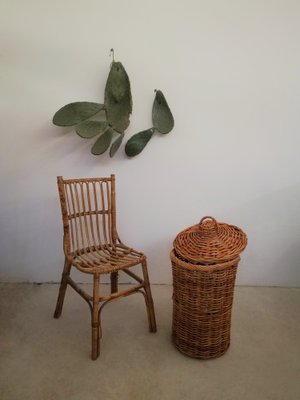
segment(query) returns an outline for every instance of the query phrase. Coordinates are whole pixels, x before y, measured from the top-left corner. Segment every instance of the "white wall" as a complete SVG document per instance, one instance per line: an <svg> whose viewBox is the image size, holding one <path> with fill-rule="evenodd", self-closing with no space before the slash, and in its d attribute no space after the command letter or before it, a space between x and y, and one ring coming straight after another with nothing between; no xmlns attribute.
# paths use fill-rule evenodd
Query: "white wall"
<svg viewBox="0 0 300 400"><path fill-rule="evenodd" d="M300 284L300 189L299 166L300 85L299 72L300 2L296 0L188 0L183 2L171 0L129 0L125 1L77 0L7 0L2 2L0 16L1 186L1 281L59 281L63 258L61 243L62 231L55 176L76 177L104 176L114 172L117 176L118 224L122 239L148 254L151 282L172 282L169 255L173 239L179 231L198 222L203 215L213 215L219 220L240 226L249 236L249 246L243 254L237 283L251 285L279 285L296 286ZM134 108L127 136L151 126L151 109L155 88L163 90L175 117L176 128L169 135L154 137L143 153L133 159L127 159L122 148L114 159L89 154L93 142L84 140L69 130L53 126L51 120L55 111L66 103L79 100L103 101L103 93L110 62L109 51L112 46L115 50L115 58L123 63L131 79Z"/></svg>

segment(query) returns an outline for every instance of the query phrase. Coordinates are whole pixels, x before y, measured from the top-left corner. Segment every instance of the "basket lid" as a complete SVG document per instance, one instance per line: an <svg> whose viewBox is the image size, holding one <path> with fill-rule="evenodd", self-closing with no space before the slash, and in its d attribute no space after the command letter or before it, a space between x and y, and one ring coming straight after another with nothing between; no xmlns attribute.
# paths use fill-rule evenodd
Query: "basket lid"
<svg viewBox="0 0 300 400"><path fill-rule="evenodd" d="M176 237L173 243L177 255L190 262L195 263L207 264L223 262L231 260L244 250L247 244L247 237L241 229L235 226L224 223L218 223L213 217L207 216L202 218L199 224L190 227L179 233Z"/></svg>

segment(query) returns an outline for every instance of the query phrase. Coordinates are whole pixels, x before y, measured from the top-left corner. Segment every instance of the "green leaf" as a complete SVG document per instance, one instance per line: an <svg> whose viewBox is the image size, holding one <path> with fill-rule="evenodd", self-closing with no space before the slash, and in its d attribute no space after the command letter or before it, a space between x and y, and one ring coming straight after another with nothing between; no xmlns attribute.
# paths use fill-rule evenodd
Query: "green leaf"
<svg viewBox="0 0 300 400"><path fill-rule="evenodd" d="M94 144L91 150L92 154L97 155L103 154L109 147L112 139L113 134L113 130L110 128L104 132Z"/></svg>
<svg viewBox="0 0 300 400"><path fill-rule="evenodd" d="M113 62L107 80L105 90L105 100L104 100L108 122L116 132L122 133L126 130L130 122L129 117L132 111L132 99L129 78L121 62Z"/></svg>
<svg viewBox="0 0 300 400"><path fill-rule="evenodd" d="M163 134L167 134L173 129L174 125L174 119L166 100L163 94L160 90L157 90L153 104L152 113L152 117L154 128Z"/></svg>
<svg viewBox="0 0 300 400"><path fill-rule="evenodd" d="M147 130L139 132L131 137L126 144L125 148L125 152L127 156L132 157L138 155L144 148L147 144L148 142L151 138L154 132L152 128Z"/></svg>
<svg viewBox="0 0 300 400"><path fill-rule="evenodd" d="M104 105L99 103L87 102L74 102L66 105L60 109L56 112L53 118L53 124L59 126L72 126L77 124L89 118L97 113L103 109Z"/></svg>
<svg viewBox="0 0 300 400"><path fill-rule="evenodd" d="M76 126L75 130L78 135L84 138L91 138L97 135L98 134L102 133L106 130L107 126L108 125L106 121L102 121L88 120L90 121L85 121Z"/></svg>
<svg viewBox="0 0 300 400"><path fill-rule="evenodd" d="M113 143L111 146L110 151L110 157L112 158L119 148L122 142L124 137L124 133L122 133Z"/></svg>

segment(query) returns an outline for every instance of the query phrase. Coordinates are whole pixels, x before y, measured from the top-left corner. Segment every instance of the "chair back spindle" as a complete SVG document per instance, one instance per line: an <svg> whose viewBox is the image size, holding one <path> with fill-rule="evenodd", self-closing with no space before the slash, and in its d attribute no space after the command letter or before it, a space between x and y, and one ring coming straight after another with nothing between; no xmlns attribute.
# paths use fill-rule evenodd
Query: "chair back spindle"
<svg viewBox="0 0 300 400"><path fill-rule="evenodd" d="M92 178L65 180L61 177L58 177L58 185L61 203L62 215L64 226L64 247L65 253L78 255L86 253L92 250L111 248L116 244L118 236L116 229L116 214L115 191L115 178L112 174L110 178Z"/></svg>

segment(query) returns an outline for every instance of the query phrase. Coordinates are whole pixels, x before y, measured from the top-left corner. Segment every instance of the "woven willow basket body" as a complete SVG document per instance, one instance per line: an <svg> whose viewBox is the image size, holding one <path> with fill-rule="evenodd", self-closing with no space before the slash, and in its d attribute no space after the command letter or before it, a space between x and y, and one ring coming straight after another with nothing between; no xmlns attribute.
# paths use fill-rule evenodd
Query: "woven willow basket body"
<svg viewBox="0 0 300 400"><path fill-rule="evenodd" d="M231 315L237 266L240 259L238 253L245 248L247 241L246 235L238 228L228 225L228 235L233 234L234 246L226 233L226 224L217 224L213 218L209 217L210 220L206 223L202 232L197 232L198 226L196 225L180 233L174 241L174 248L170 255L172 265L173 281L173 311L172 334L173 341L177 349L188 356L205 359L218 357L224 354L229 347L230 341ZM191 254L191 261L184 259ZM193 239L195 239L195 244L193 247ZM217 261L213 262L214 257Z"/></svg>
<svg viewBox="0 0 300 400"><path fill-rule="evenodd" d="M192 357L207 359L221 356L228 349L230 342L231 314L236 274L239 257L229 262L212 266L197 266L185 262L177 258L173 249L171 256L173 279L173 312L172 335L173 341L177 349L183 353Z"/></svg>

